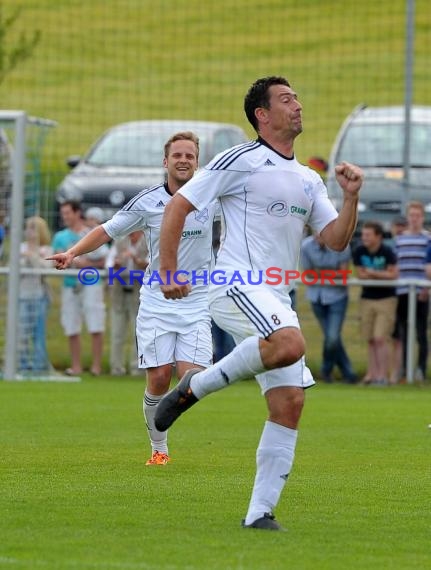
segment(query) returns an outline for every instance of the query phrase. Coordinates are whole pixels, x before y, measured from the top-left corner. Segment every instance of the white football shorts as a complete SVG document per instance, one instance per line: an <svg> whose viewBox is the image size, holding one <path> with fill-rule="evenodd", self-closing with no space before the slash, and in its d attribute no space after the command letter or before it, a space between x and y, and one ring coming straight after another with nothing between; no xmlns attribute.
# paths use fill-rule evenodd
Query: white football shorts
<svg viewBox="0 0 431 570"><path fill-rule="evenodd" d="M179 361L195 364L207 368L212 362L213 352L211 330L211 321L207 314L186 326L182 325L178 331L174 320L170 323L155 316L148 315L144 310L139 310L136 323L136 332L139 368L149 368L161 366L167 364L173 364Z"/></svg>
<svg viewBox="0 0 431 570"><path fill-rule="evenodd" d="M228 290L221 291L220 296L211 301L210 310L212 317L219 327L231 334L237 344L249 336L258 336L264 340L277 330L288 327L300 328L297 313L292 309L289 295L282 297L274 295L268 288L255 285L246 285L244 286L235 286ZM315 384L311 372L305 364L305 358L289 366L272 370L259 374L256 378L261 388L262 394L272 388L284 386L307 388Z"/></svg>

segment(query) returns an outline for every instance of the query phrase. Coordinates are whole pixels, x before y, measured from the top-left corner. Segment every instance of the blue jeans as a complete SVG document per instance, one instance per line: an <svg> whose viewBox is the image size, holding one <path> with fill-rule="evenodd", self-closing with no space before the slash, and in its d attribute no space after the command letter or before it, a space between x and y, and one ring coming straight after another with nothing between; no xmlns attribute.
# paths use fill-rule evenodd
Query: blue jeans
<svg viewBox="0 0 431 570"><path fill-rule="evenodd" d="M346 352L341 339L341 332L347 308L348 298L346 297L336 302L326 305L319 303L312 303L312 308L324 335L324 341L322 359L322 373L325 378L329 378L335 366L338 366L345 380L354 380L355 377L350 360Z"/></svg>
<svg viewBox="0 0 431 570"><path fill-rule="evenodd" d="M19 299L19 370L30 370L45 371L50 369L50 363L48 357L46 346L46 323L49 300L48 295L41 298L31 299Z"/></svg>

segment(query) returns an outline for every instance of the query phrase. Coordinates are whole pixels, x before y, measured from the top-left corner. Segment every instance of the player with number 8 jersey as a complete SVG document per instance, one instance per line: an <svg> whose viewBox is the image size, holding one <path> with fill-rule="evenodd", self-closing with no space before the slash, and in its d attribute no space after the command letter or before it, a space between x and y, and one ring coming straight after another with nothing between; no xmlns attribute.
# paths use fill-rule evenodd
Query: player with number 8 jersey
<svg viewBox="0 0 431 570"><path fill-rule="evenodd" d="M160 262L162 273L175 270L177 266L177 250L184 221L191 211L204 209L214 198L220 201L222 228L221 246L217 257L216 270L223 270L227 276L225 285L210 285L209 297L211 314L217 325L234 336L237 346L230 354L204 371L189 371L172 391L160 401L154 423L160 429L166 429L185 411L204 397L239 380L255 376L266 399L269 413L256 454L257 471L251 498L243 527L267 530L281 530L280 524L274 518L273 512L292 467L296 444L298 425L304 403L304 390L315 383L304 361L305 344L296 314L292 309L289 294L289 284L271 285L260 279L271 266L291 271L297 268L304 228L307 223L332 249L342 250L348 245L356 224L358 196L362 181L362 174L359 168L346 162L336 166L337 179L344 192L343 206L338 214L328 198L326 189L319 175L298 162L293 152L294 140L302 131L302 107L288 81L282 77L267 77L255 81L246 95L244 105L247 117L257 132L257 139L219 154L177 193L165 211L160 242ZM182 285L163 285L162 289L167 299L189 294ZM235 286L229 276L243 275Z"/></svg>

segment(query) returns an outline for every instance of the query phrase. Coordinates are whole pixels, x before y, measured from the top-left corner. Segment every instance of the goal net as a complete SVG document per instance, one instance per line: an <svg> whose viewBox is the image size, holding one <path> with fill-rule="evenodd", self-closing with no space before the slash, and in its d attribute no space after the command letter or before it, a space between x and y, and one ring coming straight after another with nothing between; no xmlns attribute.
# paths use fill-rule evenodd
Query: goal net
<svg viewBox="0 0 431 570"><path fill-rule="evenodd" d="M46 257L50 251L50 235L48 223L45 218L47 208L44 202L47 198L42 185L42 170L41 161L44 142L50 130L56 126L55 122L47 119L30 117L23 111L0 111L0 377L7 380L69 380L69 378L57 373L51 364L46 346L47 323L50 301L50 295Z"/></svg>

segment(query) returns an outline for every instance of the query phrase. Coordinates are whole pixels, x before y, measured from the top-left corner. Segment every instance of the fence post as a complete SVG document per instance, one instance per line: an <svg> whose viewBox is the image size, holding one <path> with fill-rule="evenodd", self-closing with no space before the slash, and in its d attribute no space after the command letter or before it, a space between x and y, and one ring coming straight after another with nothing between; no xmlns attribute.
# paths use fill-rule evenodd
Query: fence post
<svg viewBox="0 0 431 570"><path fill-rule="evenodd" d="M415 346L416 324L416 284L409 284L408 297L407 327L407 350L406 375L407 383L411 384L414 380L415 356Z"/></svg>
<svg viewBox="0 0 431 570"><path fill-rule="evenodd" d="M26 112L18 111L10 113L15 119L15 142L13 166L13 175L11 209L10 252L9 256L10 262L10 271L8 281L8 301L5 356L4 378L11 380L16 378L18 327L18 306L20 262L20 245L22 240L23 226L23 205L26 149L25 140L27 117Z"/></svg>

